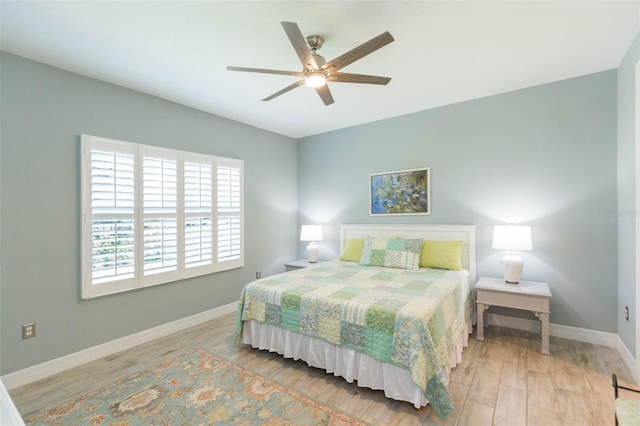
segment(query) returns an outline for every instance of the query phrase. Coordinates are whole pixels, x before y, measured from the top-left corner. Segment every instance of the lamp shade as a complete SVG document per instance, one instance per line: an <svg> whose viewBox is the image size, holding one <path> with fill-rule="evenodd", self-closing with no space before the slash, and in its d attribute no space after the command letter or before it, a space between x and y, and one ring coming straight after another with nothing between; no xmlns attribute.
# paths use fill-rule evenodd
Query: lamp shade
<svg viewBox="0 0 640 426"><path fill-rule="evenodd" d="M504 225L505 226L495 226L494 230L492 248L495 249L511 251L525 251L532 250L532 245L531 230L529 226Z"/></svg>
<svg viewBox="0 0 640 426"><path fill-rule="evenodd" d="M302 225L300 237L300 241L322 241L323 237L322 226L318 225Z"/></svg>

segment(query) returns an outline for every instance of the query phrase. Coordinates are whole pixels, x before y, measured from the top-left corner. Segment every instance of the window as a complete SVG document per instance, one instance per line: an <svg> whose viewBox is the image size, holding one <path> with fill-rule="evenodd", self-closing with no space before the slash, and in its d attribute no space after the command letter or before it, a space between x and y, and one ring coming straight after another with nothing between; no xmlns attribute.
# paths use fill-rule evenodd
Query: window
<svg viewBox="0 0 640 426"><path fill-rule="evenodd" d="M243 162L239 160L173 150L83 135L81 139L82 171L82 295L84 299L239 267L244 265L243 202Z"/></svg>

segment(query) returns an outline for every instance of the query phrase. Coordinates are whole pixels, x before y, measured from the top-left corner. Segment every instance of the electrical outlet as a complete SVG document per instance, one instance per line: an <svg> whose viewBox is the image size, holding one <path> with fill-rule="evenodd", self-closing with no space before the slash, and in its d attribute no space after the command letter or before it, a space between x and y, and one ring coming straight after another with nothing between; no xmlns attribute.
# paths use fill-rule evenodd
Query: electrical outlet
<svg viewBox="0 0 640 426"><path fill-rule="evenodd" d="M22 339L26 339L35 337L36 329L36 323L29 323L31 324L26 324L22 325Z"/></svg>
<svg viewBox="0 0 640 426"><path fill-rule="evenodd" d="M261 277L261 270L256 270L256 279L260 279Z"/></svg>
<svg viewBox="0 0 640 426"><path fill-rule="evenodd" d="M629 307L627 306L625 306L624 313L624 317L626 321L629 321Z"/></svg>

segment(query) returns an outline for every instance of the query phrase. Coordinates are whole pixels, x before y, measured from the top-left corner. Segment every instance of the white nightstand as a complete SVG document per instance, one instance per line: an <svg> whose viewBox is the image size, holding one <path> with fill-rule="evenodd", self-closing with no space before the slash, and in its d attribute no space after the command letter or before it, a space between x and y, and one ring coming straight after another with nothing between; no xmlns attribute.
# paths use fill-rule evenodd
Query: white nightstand
<svg viewBox="0 0 640 426"><path fill-rule="evenodd" d="M521 281L517 284L506 283L504 279L481 277L475 285L477 293L477 340L483 341L484 311L492 306L499 306L532 311L541 321L542 353L549 356L549 321L551 292L547 283L541 282Z"/></svg>
<svg viewBox="0 0 640 426"><path fill-rule="evenodd" d="M320 260L315 263L312 263L305 259L303 260L299 260L286 263L284 265L287 272L289 271L306 268L309 267L324 263L324 261L320 261Z"/></svg>

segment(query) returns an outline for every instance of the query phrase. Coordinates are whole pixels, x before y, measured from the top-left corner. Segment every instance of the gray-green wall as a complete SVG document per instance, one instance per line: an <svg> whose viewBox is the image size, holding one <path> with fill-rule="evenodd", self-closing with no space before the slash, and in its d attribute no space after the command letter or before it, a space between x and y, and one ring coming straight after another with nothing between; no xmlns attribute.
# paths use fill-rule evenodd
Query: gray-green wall
<svg viewBox="0 0 640 426"><path fill-rule="evenodd" d="M635 65L640 59L640 33L635 39L617 70L618 85L617 90L618 158L617 162L618 178L618 278L617 309L615 313L617 320L619 336L631 353L635 355L636 347L636 320L640 307L635 305L636 297L636 220L638 216L636 194L636 174L638 173L636 161L636 123L638 116L636 109L636 96ZM624 320L623 311L625 306L631 307L629 321Z"/></svg>
<svg viewBox="0 0 640 426"><path fill-rule="evenodd" d="M10 54L1 53L1 195L0 230L2 234L0 287L0 372L5 374L52 359L236 301L243 286L254 278L256 268L267 274L284 271L283 263L296 257L297 218L296 213L296 140L251 127L143 94L30 61ZM243 159L245 167L245 267L225 272L86 301L80 300L79 136L83 133L146 144ZM37 322L37 338L20 340L21 324Z"/></svg>
<svg viewBox="0 0 640 426"><path fill-rule="evenodd" d="M531 225L534 251L522 253L525 260L523 279L549 282L553 294L551 319L552 323L616 333L617 275L616 119L616 70L604 72L439 108L300 139L298 150L298 223L324 223L326 236L320 247L321 258L338 256L338 231L340 223L383 223L394 222L442 224L477 224L477 268L479 276L501 276L500 260L502 253L491 248L493 226L512 222ZM370 217L368 210L368 181L370 173L425 167L431 167L432 214L428 216L388 217ZM302 256L304 246L297 246Z"/></svg>

